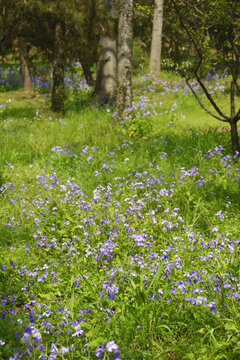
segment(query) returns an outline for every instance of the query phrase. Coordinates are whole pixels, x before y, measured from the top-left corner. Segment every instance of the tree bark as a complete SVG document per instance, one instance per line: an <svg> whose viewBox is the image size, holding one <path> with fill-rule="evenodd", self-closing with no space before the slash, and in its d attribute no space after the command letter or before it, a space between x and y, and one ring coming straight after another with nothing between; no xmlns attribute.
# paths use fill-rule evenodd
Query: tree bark
<svg viewBox="0 0 240 360"><path fill-rule="evenodd" d="M88 64L86 63L85 62L82 58L82 57L79 56L80 62L82 66L83 71L85 79L88 85L92 85L93 81L92 74L91 70Z"/></svg>
<svg viewBox="0 0 240 360"><path fill-rule="evenodd" d="M61 21L57 21L55 25L54 44L54 48L53 71L53 76L52 99L52 111L64 113L65 88L64 84L65 62L65 24Z"/></svg>
<svg viewBox="0 0 240 360"><path fill-rule="evenodd" d="M1 41L0 44L1 52L2 62L3 64L6 60L6 54L5 47L3 41Z"/></svg>
<svg viewBox="0 0 240 360"><path fill-rule="evenodd" d="M32 88L30 76L28 63L28 59L26 47L26 44L23 38L21 37L18 38L18 42L20 57L20 68L22 80L22 86L25 91L30 92L32 91Z"/></svg>
<svg viewBox="0 0 240 360"><path fill-rule="evenodd" d="M132 107L132 96L133 98L132 89L132 54L133 32L134 1L135 0L120 0L119 3L118 35L118 84L117 89L116 110L119 116L122 116L124 110Z"/></svg>
<svg viewBox="0 0 240 360"><path fill-rule="evenodd" d="M161 73L160 72L161 66L161 56L162 38L163 16L163 0L155 0L154 16L153 21L152 39L151 44L150 63L149 65L150 71L154 72L157 74Z"/></svg>
<svg viewBox="0 0 240 360"><path fill-rule="evenodd" d="M99 61L97 67L97 74L95 91L97 95L97 103L101 105L110 104L114 104L116 97L117 75L117 65L116 44L116 40L112 40L108 37L101 37L99 44L104 48L100 56Z"/></svg>
<svg viewBox="0 0 240 360"><path fill-rule="evenodd" d="M231 118L230 122L231 128L231 133L232 151L233 155L239 156L240 152L239 143L238 132L237 125L237 121L235 107L235 86L234 81L231 82L230 91L230 102Z"/></svg>
<svg viewBox="0 0 240 360"><path fill-rule="evenodd" d="M231 81L230 90L230 104L231 118L234 119L235 117L235 86L234 81Z"/></svg>
<svg viewBox="0 0 240 360"><path fill-rule="evenodd" d="M114 104L116 99L117 77L117 48L115 36L114 32L115 0L105 0L105 9L109 11L109 24L106 36L102 36L100 39L99 44L103 49L98 62L97 67L97 74L96 81L95 92L97 96L97 103L101 105L110 104Z"/></svg>
<svg viewBox="0 0 240 360"><path fill-rule="evenodd" d="M233 155L239 156L240 152L239 141L238 135L237 122L235 121L231 121L231 134L232 150Z"/></svg>

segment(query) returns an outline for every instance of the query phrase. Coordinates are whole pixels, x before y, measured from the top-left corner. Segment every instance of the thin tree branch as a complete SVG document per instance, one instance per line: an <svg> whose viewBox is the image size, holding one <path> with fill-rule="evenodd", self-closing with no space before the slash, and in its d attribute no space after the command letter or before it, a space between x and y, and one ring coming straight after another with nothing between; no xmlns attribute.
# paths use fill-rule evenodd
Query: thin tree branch
<svg viewBox="0 0 240 360"><path fill-rule="evenodd" d="M218 120L222 122L226 122L229 123L229 120L226 120L217 116L207 109L200 100L198 96L194 90L189 82L189 79L185 79L188 86L196 99L201 107L209 114ZM239 111L240 113L240 110Z"/></svg>
<svg viewBox="0 0 240 360"><path fill-rule="evenodd" d="M208 91L204 84L201 80L197 73L195 71L194 73L199 84L203 90L210 103L211 103L214 108L218 113L221 116L228 121L229 121L230 118L228 116L224 115L222 111L219 108Z"/></svg>
<svg viewBox="0 0 240 360"><path fill-rule="evenodd" d="M237 121L240 120L240 107L235 117L237 120Z"/></svg>

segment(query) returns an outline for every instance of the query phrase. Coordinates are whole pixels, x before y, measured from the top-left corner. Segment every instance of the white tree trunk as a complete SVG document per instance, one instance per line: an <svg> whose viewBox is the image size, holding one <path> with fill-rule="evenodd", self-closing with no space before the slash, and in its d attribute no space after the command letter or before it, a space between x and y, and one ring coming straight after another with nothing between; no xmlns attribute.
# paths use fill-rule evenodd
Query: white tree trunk
<svg viewBox="0 0 240 360"><path fill-rule="evenodd" d="M101 105L106 104L114 104L116 98L117 78L117 49L116 40L113 33L111 38L107 33L107 36L102 36L100 39L99 44L103 49L98 62L97 67L97 71L96 86L95 91L97 95L97 103ZM105 0L105 9L109 10L109 22L113 23L114 19L115 11L115 0ZM114 28L114 24L110 24L110 27Z"/></svg>
<svg viewBox="0 0 240 360"><path fill-rule="evenodd" d="M135 0L119 0L119 10L118 33L118 81L117 94L116 107L117 113L121 116L125 108L130 108L132 105L132 55L133 31L134 2Z"/></svg>
<svg viewBox="0 0 240 360"><path fill-rule="evenodd" d="M103 48L102 53L101 53L97 67L96 91L97 95L97 102L102 105L105 104L114 104L116 96L117 76L117 63L116 44L116 40L112 40L107 37L102 37L99 43Z"/></svg>
<svg viewBox="0 0 240 360"><path fill-rule="evenodd" d="M150 66L149 64L150 71L154 72L158 74L160 73L161 65L161 54L162 38L163 16L163 0L155 0L154 16L153 21L152 40L151 45L150 62Z"/></svg>

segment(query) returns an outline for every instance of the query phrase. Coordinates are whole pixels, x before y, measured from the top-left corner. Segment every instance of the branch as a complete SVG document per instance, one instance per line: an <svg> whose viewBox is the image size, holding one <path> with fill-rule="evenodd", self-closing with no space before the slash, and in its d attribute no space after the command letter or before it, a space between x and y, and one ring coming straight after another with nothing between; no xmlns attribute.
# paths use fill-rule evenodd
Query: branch
<svg viewBox="0 0 240 360"><path fill-rule="evenodd" d="M240 120L240 107L235 117L237 121Z"/></svg>
<svg viewBox="0 0 240 360"><path fill-rule="evenodd" d="M231 17L231 21L229 25L228 34L228 39L231 45L232 52L232 59L230 67L233 81L239 94L240 90L239 86L237 82L238 81L239 69L238 71L239 65L239 52L236 45L237 41L237 36L234 30L233 24L234 24L236 20L237 4L238 3L234 2L233 5ZM234 64L234 59L233 54L235 54L236 62L236 64ZM235 44L233 38L233 36L235 38Z"/></svg>
<svg viewBox="0 0 240 360"><path fill-rule="evenodd" d="M240 89L238 83L237 84L238 79L239 71L238 73L239 61L239 54L232 40L233 39L230 39L230 43L232 48L233 53L235 54L236 60L235 59L236 63L235 67L234 65L234 61L233 56L232 54L232 59L230 67L232 76L232 78L236 87L238 92L240 92Z"/></svg>
<svg viewBox="0 0 240 360"><path fill-rule="evenodd" d="M201 107L209 114L215 118L220 121L229 123L229 120L226 120L217 116L207 109L200 100L198 96L192 87L189 82L189 79L185 79L188 86L196 99ZM239 115L240 113L240 108L239 110Z"/></svg>
<svg viewBox="0 0 240 360"><path fill-rule="evenodd" d="M235 37L233 26L232 24L234 23L236 10L236 5L235 3L232 14L232 21L230 25L228 33L229 41L231 45L232 50L235 55L236 61L236 65L234 65L234 59L232 54L232 59L230 69L231 69L232 77L234 83L237 89L237 90L239 94L240 90L239 86L237 82L239 73L238 69L239 67L239 53L237 48L235 44L231 35L231 32Z"/></svg>
<svg viewBox="0 0 240 360"><path fill-rule="evenodd" d="M230 118L228 116L224 115L222 111L219 108L208 91L204 84L201 80L197 73L198 72L194 72L194 73L199 84L203 90L205 94L209 101L220 116L221 116L228 121L229 121Z"/></svg>
<svg viewBox="0 0 240 360"><path fill-rule="evenodd" d="M240 92L240 88L237 82L238 78L238 74L236 75L234 70L233 70L232 66L230 66L232 77L234 83L237 89L238 93ZM239 61L238 63L236 66L237 68L237 65L239 66Z"/></svg>

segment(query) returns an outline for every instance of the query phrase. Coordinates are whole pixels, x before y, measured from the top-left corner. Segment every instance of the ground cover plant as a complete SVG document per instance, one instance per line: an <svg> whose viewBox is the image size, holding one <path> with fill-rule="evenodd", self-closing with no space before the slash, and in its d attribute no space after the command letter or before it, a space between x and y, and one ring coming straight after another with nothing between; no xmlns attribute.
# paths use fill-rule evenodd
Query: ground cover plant
<svg viewBox="0 0 240 360"><path fill-rule="evenodd" d="M57 119L49 110L47 91L51 78L44 77L45 81L38 80L38 92L28 96L18 89L18 68L9 66L1 78L0 111L1 151L0 155L1 179L0 310L0 353L2 359L196 359L240 359L240 345L239 304L240 300L239 235L239 189L240 165L231 155L230 135L223 124L211 119L198 106L185 85L176 75L163 73L160 78L143 73L134 78L134 116L122 118L120 123L111 108L96 109L89 103L91 91L79 75L65 78L68 91L65 116ZM228 95L225 90L228 79L227 75L208 75L207 83L224 107L228 106Z"/></svg>

